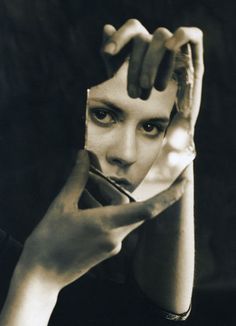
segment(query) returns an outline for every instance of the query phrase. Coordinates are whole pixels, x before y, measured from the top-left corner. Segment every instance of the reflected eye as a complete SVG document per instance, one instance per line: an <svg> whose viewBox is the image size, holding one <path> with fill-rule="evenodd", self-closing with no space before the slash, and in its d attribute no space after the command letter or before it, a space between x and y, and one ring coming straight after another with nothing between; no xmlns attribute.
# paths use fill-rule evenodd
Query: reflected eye
<svg viewBox="0 0 236 326"><path fill-rule="evenodd" d="M109 112L105 109L97 108L93 108L95 109L90 109L90 115L92 119L94 122L100 124L98 125L108 126L116 122L115 121L115 120L111 113Z"/></svg>
<svg viewBox="0 0 236 326"><path fill-rule="evenodd" d="M155 136L159 135L160 131L157 125L154 124L150 122L147 122L142 125L142 132L146 135L155 137Z"/></svg>

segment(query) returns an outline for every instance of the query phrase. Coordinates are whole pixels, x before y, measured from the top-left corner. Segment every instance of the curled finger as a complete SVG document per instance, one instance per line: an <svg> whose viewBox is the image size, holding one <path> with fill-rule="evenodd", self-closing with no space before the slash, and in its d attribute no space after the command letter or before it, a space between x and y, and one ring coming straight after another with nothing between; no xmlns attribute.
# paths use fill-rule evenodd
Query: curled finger
<svg viewBox="0 0 236 326"><path fill-rule="evenodd" d="M179 28L178 28L170 39L166 41L165 46L169 50L177 52L182 46L188 43L190 43L192 47L193 66L194 68L194 77L197 78L201 78L203 74L204 69L203 58L203 34L201 30L199 28L195 27L181 27Z"/></svg>
<svg viewBox="0 0 236 326"><path fill-rule="evenodd" d="M149 208L150 219L151 218L153 218L160 214L163 211L172 205L181 198L184 192L187 181L186 179L181 176L168 188L168 189L153 197L152 198L145 201Z"/></svg>
<svg viewBox="0 0 236 326"><path fill-rule="evenodd" d="M110 55L115 55L119 53L122 48L130 42L133 38L139 34L144 33L148 33L147 31L141 23L136 19L129 19L127 22L112 35L103 47L103 52Z"/></svg>
<svg viewBox="0 0 236 326"><path fill-rule="evenodd" d="M130 55L128 71L128 78L127 82L128 92L129 96L133 98L137 98L141 96L141 89L139 83L140 76L142 65L143 60L148 47L149 43L151 39L151 35L147 33L148 34L138 34L135 38L134 37L132 51Z"/></svg>
<svg viewBox="0 0 236 326"><path fill-rule="evenodd" d="M112 229L130 226L132 230L145 221L155 217L175 202L180 199L183 194L186 183L186 180L182 178L175 181L173 185L169 188L161 193L143 202L138 202L120 205L116 206L112 206L100 207L96 209L96 215L101 217L102 224L106 225L106 227ZM93 213L90 209L85 212L89 216Z"/></svg>
<svg viewBox="0 0 236 326"><path fill-rule="evenodd" d="M142 69L140 77L140 86L144 89L151 89L153 86L156 79L158 70L161 62L164 56L166 50L164 46L166 40L170 38L172 34L171 33L168 29L161 27L155 31L153 35L152 40L144 58L142 66Z"/></svg>

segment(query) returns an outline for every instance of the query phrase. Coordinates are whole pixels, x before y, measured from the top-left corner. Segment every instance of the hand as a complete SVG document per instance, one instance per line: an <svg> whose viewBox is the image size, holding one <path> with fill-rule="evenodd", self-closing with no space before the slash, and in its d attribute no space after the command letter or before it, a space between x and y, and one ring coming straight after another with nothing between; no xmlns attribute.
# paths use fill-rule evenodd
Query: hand
<svg viewBox="0 0 236 326"><path fill-rule="evenodd" d="M82 194L87 181L89 166L89 159L86 151L80 151L78 157L76 164L66 184L49 208L45 216L26 242L25 248L21 259L27 270L36 273L39 271L44 274L46 279L60 289L78 278L98 263L120 252L122 240L131 232L146 220L158 215L162 211L181 197L183 193L184 181L178 180L171 188L147 201L140 203L135 203L113 206L101 207L100 203L88 192L83 193L92 208L88 209L82 209L78 208L78 203L79 199Z"/></svg>

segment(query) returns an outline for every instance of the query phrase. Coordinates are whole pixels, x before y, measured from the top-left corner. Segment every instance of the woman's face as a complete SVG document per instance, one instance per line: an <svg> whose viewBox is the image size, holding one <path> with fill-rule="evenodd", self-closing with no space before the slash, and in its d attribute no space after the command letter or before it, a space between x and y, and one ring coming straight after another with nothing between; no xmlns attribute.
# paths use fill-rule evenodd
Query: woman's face
<svg viewBox="0 0 236 326"><path fill-rule="evenodd" d="M126 90L127 70L127 63L125 63L113 78L108 80L103 83L91 88L88 102L87 123L87 139L86 148L95 153L99 160L103 173L111 178L124 188L131 192L135 190L145 177L156 158L161 148L165 130L168 125L171 111L173 107L176 95L177 85L174 81L171 81L165 91L160 92L153 90L148 100L134 99L130 98Z"/></svg>

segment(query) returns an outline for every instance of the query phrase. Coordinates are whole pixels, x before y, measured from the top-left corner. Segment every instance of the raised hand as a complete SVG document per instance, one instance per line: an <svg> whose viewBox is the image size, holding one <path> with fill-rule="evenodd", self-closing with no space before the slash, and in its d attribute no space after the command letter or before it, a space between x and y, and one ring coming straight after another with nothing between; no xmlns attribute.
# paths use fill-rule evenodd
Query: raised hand
<svg viewBox="0 0 236 326"><path fill-rule="evenodd" d="M140 203L134 203L119 205L111 205L102 207L98 198L97 198L87 191L82 195L90 208L81 210L78 206L78 201L84 190L87 181L89 165L89 159L86 151L80 151L76 165L63 189L51 205L41 222L27 240L23 254L23 259L27 266L27 269L36 270L40 267L51 279L60 288L75 280L85 273L91 268L103 260L108 258L118 253L121 248L122 241L130 232L136 228L146 220L152 218L179 199L183 193L184 185L184 180L178 180L170 189L147 201ZM106 180L101 180L97 177L96 183L100 182L103 188L107 189L106 193L113 193L116 191ZM115 203L118 204L118 196Z"/></svg>

